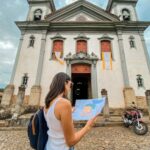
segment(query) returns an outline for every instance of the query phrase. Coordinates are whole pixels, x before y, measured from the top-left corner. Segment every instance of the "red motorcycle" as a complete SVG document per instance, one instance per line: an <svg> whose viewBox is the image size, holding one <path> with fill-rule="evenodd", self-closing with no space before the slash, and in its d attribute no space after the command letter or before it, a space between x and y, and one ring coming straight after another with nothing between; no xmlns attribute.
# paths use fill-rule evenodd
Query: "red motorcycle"
<svg viewBox="0 0 150 150"><path fill-rule="evenodd" d="M122 118L123 118L124 126L128 128L129 126L133 126L133 130L136 134L141 135L143 135L147 133L148 132L148 128L147 124L142 121L142 119L143 115L141 110L136 107L134 102L132 102L133 106L130 107L132 108L125 110L125 111Z"/></svg>

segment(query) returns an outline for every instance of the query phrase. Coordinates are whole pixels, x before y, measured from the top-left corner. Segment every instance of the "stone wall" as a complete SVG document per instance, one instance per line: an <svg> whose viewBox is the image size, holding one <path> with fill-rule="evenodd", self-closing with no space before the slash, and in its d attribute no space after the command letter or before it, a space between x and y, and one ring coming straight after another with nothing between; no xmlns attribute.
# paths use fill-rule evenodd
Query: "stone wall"
<svg viewBox="0 0 150 150"><path fill-rule="evenodd" d="M132 102L134 102L136 106L144 111L144 113L146 113L147 115L148 110L146 98L145 96L136 96L134 89L130 87L126 87L125 89L124 87L123 94L124 92L125 107L127 108L132 106Z"/></svg>
<svg viewBox="0 0 150 150"><path fill-rule="evenodd" d="M138 107L143 109L147 109L147 106L146 97L142 96L136 96L136 102Z"/></svg>
<svg viewBox="0 0 150 150"><path fill-rule="evenodd" d="M2 89L1 91L0 89L0 104L1 104L3 93Z"/></svg>

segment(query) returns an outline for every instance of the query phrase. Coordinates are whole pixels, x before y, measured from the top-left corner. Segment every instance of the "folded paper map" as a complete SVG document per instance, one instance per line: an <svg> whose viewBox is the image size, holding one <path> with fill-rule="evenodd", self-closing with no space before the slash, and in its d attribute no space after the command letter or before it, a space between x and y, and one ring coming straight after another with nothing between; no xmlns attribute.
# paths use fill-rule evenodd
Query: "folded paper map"
<svg viewBox="0 0 150 150"><path fill-rule="evenodd" d="M84 120L89 120L96 116L96 115L100 114L105 104L105 99L106 99L104 96L103 98L91 99L80 100L76 100L75 109L74 107L74 112L72 114L73 120L77 121Z"/></svg>

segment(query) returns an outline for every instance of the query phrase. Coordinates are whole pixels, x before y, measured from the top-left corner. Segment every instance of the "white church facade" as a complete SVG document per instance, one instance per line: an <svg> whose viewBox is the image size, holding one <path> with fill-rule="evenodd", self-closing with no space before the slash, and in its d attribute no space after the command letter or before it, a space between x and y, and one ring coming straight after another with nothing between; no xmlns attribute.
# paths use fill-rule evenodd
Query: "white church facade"
<svg viewBox="0 0 150 150"><path fill-rule="evenodd" d="M26 21L16 22L17 25L21 32L20 42L13 71L9 85L6 87L2 101L2 105L8 105L15 104L18 91L18 89L21 85L25 87L25 97L23 103L25 105L35 106L44 104L44 100L53 77L59 72L64 72L70 75L74 84L71 94L69 95L73 105L77 99L87 99L101 97L101 93L102 89L106 89L108 93L108 99L109 107L113 109L122 109L130 105L133 100L140 107L146 108L145 91L150 88L150 61L144 38L144 31L146 30L150 23L148 22L139 21L137 15L135 8L138 0L109 0L106 10L103 9L85 0L79 0L60 9L56 10L53 0L28 0L29 6L29 11Z"/></svg>

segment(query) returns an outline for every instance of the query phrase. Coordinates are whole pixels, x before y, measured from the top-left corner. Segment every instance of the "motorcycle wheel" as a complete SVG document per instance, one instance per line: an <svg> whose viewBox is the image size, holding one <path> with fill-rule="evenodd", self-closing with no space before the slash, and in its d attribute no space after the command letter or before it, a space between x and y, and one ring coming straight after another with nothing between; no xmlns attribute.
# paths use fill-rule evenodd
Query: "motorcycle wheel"
<svg viewBox="0 0 150 150"><path fill-rule="evenodd" d="M128 128L129 126L129 124L125 123L124 122L124 127Z"/></svg>
<svg viewBox="0 0 150 150"><path fill-rule="evenodd" d="M134 132L138 135L143 135L147 133L148 132L148 128L147 124L143 122L139 122L139 126L138 123L134 124L133 127Z"/></svg>
<svg viewBox="0 0 150 150"><path fill-rule="evenodd" d="M127 120L129 120L127 118L123 116L122 119L123 119L123 123L124 127L128 128L130 126Z"/></svg>

